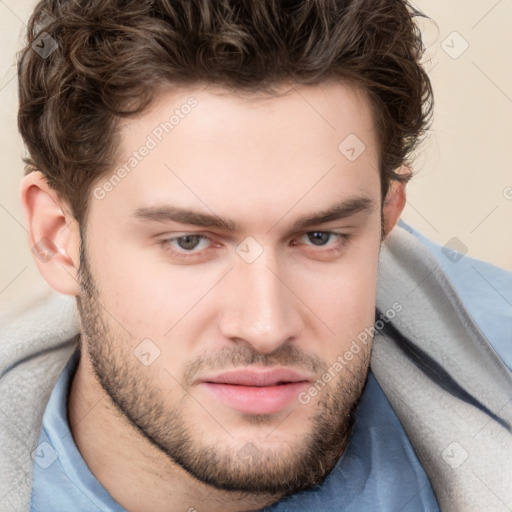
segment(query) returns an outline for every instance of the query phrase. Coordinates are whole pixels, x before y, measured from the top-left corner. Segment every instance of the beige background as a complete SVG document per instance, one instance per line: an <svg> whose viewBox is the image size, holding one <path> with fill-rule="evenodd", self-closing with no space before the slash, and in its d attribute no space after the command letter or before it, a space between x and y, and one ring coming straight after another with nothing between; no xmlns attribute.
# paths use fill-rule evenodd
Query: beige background
<svg viewBox="0 0 512 512"><path fill-rule="evenodd" d="M512 270L512 67L510 59L512 52L512 0L418 0L414 3L436 22L421 22L425 41L429 47L427 67L434 84L436 97L435 123L428 139L419 152L415 166L418 173L409 186L408 202L403 218L429 238L443 245L453 238L460 249L466 247L469 255ZM0 0L0 147L2 158L2 171L0 175L0 308L45 284L39 276L27 243L27 235L18 201L18 189L23 169L21 158L25 151L16 126L16 82L15 54L20 48L26 21L35 3L31 0Z"/></svg>

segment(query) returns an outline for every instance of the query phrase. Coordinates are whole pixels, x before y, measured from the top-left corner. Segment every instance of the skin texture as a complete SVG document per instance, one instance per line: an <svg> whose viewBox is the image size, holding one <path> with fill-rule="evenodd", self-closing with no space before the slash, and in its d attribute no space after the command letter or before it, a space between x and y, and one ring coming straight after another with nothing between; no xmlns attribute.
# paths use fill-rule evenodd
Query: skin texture
<svg viewBox="0 0 512 512"><path fill-rule="evenodd" d="M305 405L297 399L272 414L244 414L217 400L198 380L236 368L290 368L303 372L312 383L320 379L363 329L373 325L380 240L395 226L405 202L405 185L393 183L384 205L380 205L379 153L367 97L354 88L337 82L305 87L284 87L282 96L243 96L204 86L162 94L145 115L122 122L120 168L161 124L192 97L198 104L113 187L103 186L110 176L103 177L96 185L108 193L91 196L80 270L80 232L65 203L50 189L39 171L26 177L20 189L32 246L44 237L57 249L49 261L36 260L43 276L56 291L77 296L82 330L82 355L69 398L69 419L75 442L94 475L120 504L130 511L256 510L294 492L322 482L345 450L353 415L367 375L370 346L366 346ZM163 219L162 208L170 206L224 219L238 226L207 227ZM366 199L365 208L346 217L296 228L297 221L357 200ZM366 146L353 162L338 147L352 133ZM147 366L136 356L149 351L155 359ZM159 208L158 218L149 219L147 208ZM135 213L146 208L143 218Z"/></svg>

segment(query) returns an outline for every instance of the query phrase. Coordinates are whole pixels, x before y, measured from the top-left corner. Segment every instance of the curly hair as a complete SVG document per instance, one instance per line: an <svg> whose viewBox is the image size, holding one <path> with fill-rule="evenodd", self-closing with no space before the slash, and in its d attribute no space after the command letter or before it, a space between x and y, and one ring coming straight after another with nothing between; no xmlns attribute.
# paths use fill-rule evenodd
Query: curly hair
<svg viewBox="0 0 512 512"><path fill-rule="evenodd" d="M424 48L415 18L425 16L404 0L42 0L36 7L28 25L27 43L18 60L19 94L18 126L30 156L25 159L27 173L37 169L43 173L49 185L68 203L75 218L81 223L85 220L90 192L94 184L114 167L120 144L119 127L121 119L137 116L146 110L159 91L201 83L219 85L226 89L250 94L260 92L275 94L281 84L290 83L299 85L318 84L331 79L348 82L361 88L368 96L373 113L379 144L382 199L386 196L391 180L409 180L413 171L398 173L400 167L410 168L412 153L429 128L433 103L432 84L421 64ZM43 36L55 46L49 56L33 50Z"/></svg>

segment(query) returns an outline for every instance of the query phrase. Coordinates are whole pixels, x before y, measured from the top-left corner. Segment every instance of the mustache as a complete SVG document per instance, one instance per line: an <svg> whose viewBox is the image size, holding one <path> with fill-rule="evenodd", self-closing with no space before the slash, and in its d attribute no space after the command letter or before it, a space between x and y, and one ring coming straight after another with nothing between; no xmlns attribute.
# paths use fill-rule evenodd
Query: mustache
<svg viewBox="0 0 512 512"><path fill-rule="evenodd" d="M298 370L303 370L314 373L316 375L323 373L327 370L328 366L324 361L317 356L305 354L292 344L282 344L270 353L264 354L256 352L248 346L230 347L225 347L213 353L204 354L190 362L186 367L184 373L184 385L188 386L192 384L197 374L202 371L225 370L255 365L292 367Z"/></svg>

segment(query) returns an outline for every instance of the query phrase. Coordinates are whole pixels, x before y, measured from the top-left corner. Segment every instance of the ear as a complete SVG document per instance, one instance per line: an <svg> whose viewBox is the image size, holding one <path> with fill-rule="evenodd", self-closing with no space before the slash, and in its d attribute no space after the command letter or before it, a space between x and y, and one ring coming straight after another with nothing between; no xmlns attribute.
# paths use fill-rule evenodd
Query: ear
<svg viewBox="0 0 512 512"><path fill-rule="evenodd" d="M406 182L401 182L393 180L390 184L390 186L384 201L383 210L383 224L384 232L383 236L385 240L396 225L405 206L406 202Z"/></svg>
<svg viewBox="0 0 512 512"><path fill-rule="evenodd" d="M49 187L44 175L39 171L33 171L22 179L20 187L20 199L28 230L28 238L35 262L42 276L54 290L64 294L76 296L80 293L77 278L79 260L80 240L79 226L77 222L60 199L55 191Z"/></svg>

